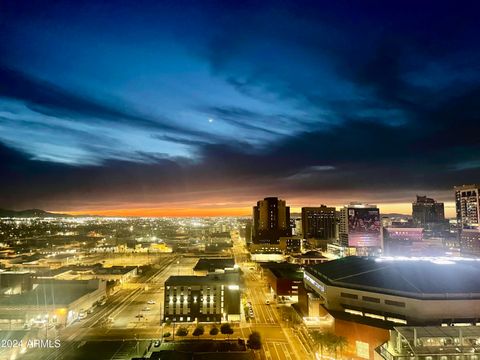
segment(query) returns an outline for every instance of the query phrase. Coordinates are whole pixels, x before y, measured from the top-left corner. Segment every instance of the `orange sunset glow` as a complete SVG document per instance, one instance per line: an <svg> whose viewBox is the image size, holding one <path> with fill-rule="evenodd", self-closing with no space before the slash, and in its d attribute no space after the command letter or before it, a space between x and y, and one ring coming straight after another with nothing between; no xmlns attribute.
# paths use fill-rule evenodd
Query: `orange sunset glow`
<svg viewBox="0 0 480 360"><path fill-rule="evenodd" d="M102 216L125 217L207 217L230 216L250 216L252 212L252 206L226 207L187 207L183 208L155 207L135 207L113 208L97 209L97 208L77 210L68 210L64 211L58 210L52 211L56 213L62 213L72 215L87 215ZM411 203L391 203L389 204L379 204L379 208L383 214L395 213L407 215L411 215L412 207ZM454 202L445 202L445 216L449 218L454 216ZM291 207L292 213L300 213L302 205L295 203ZM338 210L343 204L333 204Z"/></svg>

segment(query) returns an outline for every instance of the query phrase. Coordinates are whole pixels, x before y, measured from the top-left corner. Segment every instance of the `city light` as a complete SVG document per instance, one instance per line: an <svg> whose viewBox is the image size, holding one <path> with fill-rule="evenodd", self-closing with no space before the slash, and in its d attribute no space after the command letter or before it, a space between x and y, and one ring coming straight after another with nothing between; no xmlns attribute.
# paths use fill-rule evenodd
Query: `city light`
<svg viewBox="0 0 480 360"><path fill-rule="evenodd" d="M320 360L480 360L480 49L479 2L409 1L214 1L0 1L0 359L27 360L131 360L135 359Z"/></svg>

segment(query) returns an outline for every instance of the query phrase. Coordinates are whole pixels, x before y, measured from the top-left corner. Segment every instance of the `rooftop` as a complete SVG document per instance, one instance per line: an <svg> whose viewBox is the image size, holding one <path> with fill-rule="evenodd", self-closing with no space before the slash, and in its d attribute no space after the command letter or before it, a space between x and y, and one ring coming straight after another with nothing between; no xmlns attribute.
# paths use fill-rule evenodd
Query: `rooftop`
<svg viewBox="0 0 480 360"><path fill-rule="evenodd" d="M235 264L235 262L233 258L203 258L199 259L195 266L193 270L196 271L215 271L216 269L220 269L233 268Z"/></svg>
<svg viewBox="0 0 480 360"><path fill-rule="evenodd" d="M348 257L308 267L306 271L328 285L416 298L427 299L437 299L480 298L480 261L472 259L459 259L409 258L394 259L384 258Z"/></svg>
<svg viewBox="0 0 480 360"><path fill-rule="evenodd" d="M311 250L304 253L291 256L293 257L298 258L325 258L327 257L323 256L321 252L313 250Z"/></svg>
<svg viewBox="0 0 480 360"><path fill-rule="evenodd" d="M303 280L303 273L301 270L299 265L284 262L282 263L269 262L261 265L263 269L267 269L277 278L281 278L295 280Z"/></svg>
<svg viewBox="0 0 480 360"><path fill-rule="evenodd" d="M21 294L16 295L4 296L0 298L0 306L48 306L52 305L56 306L63 305L68 305L85 295L95 291L98 289L98 281L79 280L67 281L54 280L47 282L41 283L32 290Z"/></svg>
<svg viewBox="0 0 480 360"><path fill-rule="evenodd" d="M236 271L231 273L211 274L204 276L193 276L189 275L183 276L171 276L165 281L165 285L185 285L208 284L214 283L223 284L239 284L240 280L240 276Z"/></svg>

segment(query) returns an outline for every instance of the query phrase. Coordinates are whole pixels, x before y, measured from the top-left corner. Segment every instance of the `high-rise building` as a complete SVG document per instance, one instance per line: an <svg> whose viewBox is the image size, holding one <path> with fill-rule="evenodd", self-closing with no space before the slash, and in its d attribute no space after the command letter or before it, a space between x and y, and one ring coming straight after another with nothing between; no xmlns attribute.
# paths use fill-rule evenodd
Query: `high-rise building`
<svg viewBox="0 0 480 360"><path fill-rule="evenodd" d="M340 245L344 247L354 248L358 255L371 255L376 254L381 250L383 245L382 236L382 230L380 212L377 206L373 205L358 203L351 203L340 210L339 237Z"/></svg>
<svg viewBox="0 0 480 360"><path fill-rule="evenodd" d="M336 239L336 211L335 207L329 207L322 205L319 207L302 207L302 225L303 237L307 239L326 240L328 241Z"/></svg>
<svg viewBox="0 0 480 360"><path fill-rule="evenodd" d="M280 237L288 237L292 235L290 219L290 208L286 206L286 202L275 197L269 197L262 200L258 201L256 206L253 207L253 225L252 240L253 244L258 244L275 245L279 244Z"/></svg>
<svg viewBox="0 0 480 360"><path fill-rule="evenodd" d="M423 227L430 225L428 224L442 223L445 221L444 210L444 203L437 202L433 199L426 196L418 196L417 194L416 201L412 203L412 215L415 225Z"/></svg>
<svg viewBox="0 0 480 360"><path fill-rule="evenodd" d="M460 235L460 240L461 252L469 254L479 256L480 254L480 228L472 228L470 229L462 229Z"/></svg>
<svg viewBox="0 0 480 360"><path fill-rule="evenodd" d="M480 185L476 184L477 185L463 185L454 187L456 204L456 213L457 221L460 227L467 227L480 224Z"/></svg>
<svg viewBox="0 0 480 360"><path fill-rule="evenodd" d="M245 241L247 245L251 243L252 241L252 221L250 220L248 220L245 225Z"/></svg>

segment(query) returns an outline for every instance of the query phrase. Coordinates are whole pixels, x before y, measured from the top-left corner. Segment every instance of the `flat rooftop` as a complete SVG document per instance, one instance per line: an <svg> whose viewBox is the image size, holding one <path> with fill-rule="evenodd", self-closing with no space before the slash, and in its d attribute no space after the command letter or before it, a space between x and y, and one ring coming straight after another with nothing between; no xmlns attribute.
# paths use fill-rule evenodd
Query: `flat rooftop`
<svg viewBox="0 0 480 360"><path fill-rule="evenodd" d="M240 276L236 271L231 273L209 274L205 276L193 276L189 275L183 276L171 276L165 281L165 285L169 286L170 285L176 286L179 285L188 285L209 284L213 283L224 284L230 283L233 284L239 284L240 280Z"/></svg>
<svg viewBox="0 0 480 360"><path fill-rule="evenodd" d="M98 289L98 282L95 283L87 280L77 280L67 281L56 280L38 284L33 290L20 294L0 297L0 306L51 306L49 305L57 306L68 305L77 300L83 296L95 291Z"/></svg>
<svg viewBox="0 0 480 360"><path fill-rule="evenodd" d="M294 280L303 280L303 273L301 270L299 265L284 262L282 263L277 263L271 262L260 265L265 269L267 269L277 278L287 279Z"/></svg>
<svg viewBox="0 0 480 360"><path fill-rule="evenodd" d="M436 299L480 298L480 261L473 259L428 259L424 258L414 259L390 259L357 257L353 256L307 267L306 271L328 285L416 298L425 299L429 298Z"/></svg>
<svg viewBox="0 0 480 360"><path fill-rule="evenodd" d="M309 258L322 259L326 259L326 257L322 255L322 253L318 251L312 250L311 250L304 253L296 255L294 255L291 257L298 258Z"/></svg>
<svg viewBox="0 0 480 360"><path fill-rule="evenodd" d="M235 262L233 258L203 258L199 259L195 266L193 270L196 271L215 271L216 269L220 269L233 268L235 264Z"/></svg>

